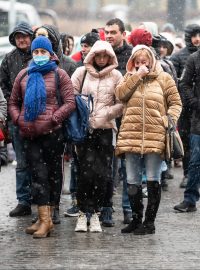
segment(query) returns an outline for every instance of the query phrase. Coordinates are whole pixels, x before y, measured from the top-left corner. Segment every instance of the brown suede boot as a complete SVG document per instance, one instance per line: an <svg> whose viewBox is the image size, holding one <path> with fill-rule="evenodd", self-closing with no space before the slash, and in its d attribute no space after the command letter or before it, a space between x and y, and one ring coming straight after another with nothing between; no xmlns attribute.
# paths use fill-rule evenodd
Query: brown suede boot
<svg viewBox="0 0 200 270"><path fill-rule="evenodd" d="M51 221L50 208L50 206L44 205L45 206L40 206L38 207L38 211L40 223L39 229L33 234L33 238L45 238L50 235L52 219Z"/></svg>
<svg viewBox="0 0 200 270"><path fill-rule="evenodd" d="M54 207L56 206L50 206L49 210L50 208L50 218L51 216L50 221L50 229L53 230L54 229L54 225L52 220L52 216L54 211Z"/></svg>
<svg viewBox="0 0 200 270"><path fill-rule="evenodd" d="M39 229L40 225L40 220L39 219L35 222L37 223L35 223L31 226L27 227L25 231L27 234L33 234L34 233Z"/></svg>

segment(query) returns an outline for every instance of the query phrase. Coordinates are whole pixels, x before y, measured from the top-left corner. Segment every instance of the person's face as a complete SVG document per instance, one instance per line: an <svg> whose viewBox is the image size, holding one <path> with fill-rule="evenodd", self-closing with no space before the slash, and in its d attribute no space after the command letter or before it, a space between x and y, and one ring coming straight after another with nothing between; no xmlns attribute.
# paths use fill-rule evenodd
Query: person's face
<svg viewBox="0 0 200 270"><path fill-rule="evenodd" d="M134 61L134 64L136 69L139 68L139 67L144 65L148 67L149 69L150 67L150 61L148 57L144 55L139 55L141 56L137 56Z"/></svg>
<svg viewBox="0 0 200 270"><path fill-rule="evenodd" d="M161 45L159 49L160 54L161 58L167 56L168 51L167 48L162 45Z"/></svg>
<svg viewBox="0 0 200 270"><path fill-rule="evenodd" d="M83 43L81 45L81 50L83 57L84 58L85 58L91 49L91 46L87 45L89 44Z"/></svg>
<svg viewBox="0 0 200 270"><path fill-rule="evenodd" d="M123 41L125 38L126 33L124 31L123 33L119 30L119 26L116 24L112 24L114 25L106 25L105 28L105 35L106 41L108 41L111 45L113 48L117 48L122 46L123 45Z"/></svg>
<svg viewBox="0 0 200 270"><path fill-rule="evenodd" d="M191 37L191 41L192 43L195 47L199 47L200 45L200 33L195 34L197 35Z"/></svg>
<svg viewBox="0 0 200 270"><path fill-rule="evenodd" d="M99 67L105 67L107 65L110 58L111 57L104 52L101 53L99 53L95 54L94 60Z"/></svg>
<svg viewBox="0 0 200 270"><path fill-rule="evenodd" d="M32 53L33 56L44 56L44 55L49 57L50 59L50 53L46 50L42 48L37 48L39 49L35 49Z"/></svg>
<svg viewBox="0 0 200 270"><path fill-rule="evenodd" d="M31 43L31 39L29 35L24 34L20 33L16 33L15 38L16 47L24 51L27 51L30 47Z"/></svg>

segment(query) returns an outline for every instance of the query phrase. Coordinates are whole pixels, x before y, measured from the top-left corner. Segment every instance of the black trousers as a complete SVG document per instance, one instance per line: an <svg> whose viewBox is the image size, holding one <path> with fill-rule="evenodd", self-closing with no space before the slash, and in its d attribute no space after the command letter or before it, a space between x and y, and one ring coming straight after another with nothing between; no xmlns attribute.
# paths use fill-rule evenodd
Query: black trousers
<svg viewBox="0 0 200 270"><path fill-rule="evenodd" d="M78 205L81 211L86 212L91 212L91 213L99 211L103 205L105 197L107 190L107 186L110 182L112 186L111 192L113 192L112 165L113 148L112 143L112 129L95 129L92 134L88 134L87 140L82 144L77 146L76 150L77 152L79 168L78 179L77 193L77 197ZM112 197L110 194L108 198Z"/></svg>
<svg viewBox="0 0 200 270"><path fill-rule="evenodd" d="M33 200L36 204L40 206L45 205L58 205L60 201L60 197L62 188L62 178L63 180L62 171L62 161L64 149L64 138L61 129L49 134L40 136L36 138L32 139L27 139L25 143L26 149L27 159L31 170L32 178L32 194Z"/></svg>

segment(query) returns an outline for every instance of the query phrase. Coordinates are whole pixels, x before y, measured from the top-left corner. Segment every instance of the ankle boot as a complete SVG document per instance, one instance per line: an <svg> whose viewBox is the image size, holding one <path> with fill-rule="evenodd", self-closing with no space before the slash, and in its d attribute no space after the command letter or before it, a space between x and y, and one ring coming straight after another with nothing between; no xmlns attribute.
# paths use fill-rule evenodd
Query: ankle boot
<svg viewBox="0 0 200 270"><path fill-rule="evenodd" d="M128 184L128 194L131 207L132 211L133 219L129 225L120 231L123 233L129 233L133 232L142 224L143 210L144 206L143 205L142 186L140 186L133 184Z"/></svg>
<svg viewBox="0 0 200 270"><path fill-rule="evenodd" d="M113 212L112 207L103 207L102 211L101 215L102 213L102 226L107 227L112 227L116 224L115 223L112 218L112 214Z"/></svg>
<svg viewBox="0 0 200 270"><path fill-rule="evenodd" d="M61 223L59 215L59 206L54 206L52 210L52 216L51 214L53 224L60 224Z"/></svg>
<svg viewBox="0 0 200 270"><path fill-rule="evenodd" d="M127 226L121 230L121 233L131 233L135 231L139 225L140 224L142 223L142 220L139 221L139 220L133 217L133 218L129 224L127 225L129 226Z"/></svg>
<svg viewBox="0 0 200 270"><path fill-rule="evenodd" d="M40 225L38 230L33 234L33 238L44 238L50 235L51 227L51 221L52 223L50 212L50 206L46 205L42 206L39 206L38 209L38 214L40 222Z"/></svg>
<svg viewBox="0 0 200 270"><path fill-rule="evenodd" d="M155 224L154 224L156 216L159 206L161 198L161 185L156 181L147 181L148 199L147 208L145 214L145 220L143 224L144 225L146 234L154 234L155 232Z"/></svg>
<svg viewBox="0 0 200 270"><path fill-rule="evenodd" d="M26 228L25 232L28 234L33 234L34 233L39 229L40 225L40 221L37 217L37 221L32 225Z"/></svg>

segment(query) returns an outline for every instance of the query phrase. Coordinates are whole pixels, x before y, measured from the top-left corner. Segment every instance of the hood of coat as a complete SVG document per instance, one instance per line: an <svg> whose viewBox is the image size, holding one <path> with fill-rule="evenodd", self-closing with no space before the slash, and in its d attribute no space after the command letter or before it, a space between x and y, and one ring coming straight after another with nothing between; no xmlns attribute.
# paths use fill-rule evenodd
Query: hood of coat
<svg viewBox="0 0 200 270"><path fill-rule="evenodd" d="M148 76L152 76L157 75L159 66L157 62L154 54L152 50L148 47L144 45L138 45L133 48L132 53L128 61L126 66L126 70L128 73L132 73L132 74L136 72L135 66L133 60L134 56L136 52L142 49L147 49L150 54L152 58L152 64L150 70L150 74L149 72Z"/></svg>
<svg viewBox="0 0 200 270"><path fill-rule="evenodd" d="M12 33L9 36L9 40L11 44L11 45L16 46L15 37L15 36L17 33L21 33L27 35L29 35L31 38L33 34L33 31L31 27L28 23L24 22L19 23L15 28L14 28Z"/></svg>
<svg viewBox="0 0 200 270"><path fill-rule="evenodd" d="M84 64L88 72L92 74L95 77L99 78L104 76L110 72L118 66L118 63L117 58L114 51L112 47L107 41L103 41L99 40L98 42L97 40L86 57L84 61ZM101 52L106 52L106 54L110 56L110 58L108 64L108 65L99 71L96 70L94 66L94 58L97 53L103 53Z"/></svg>
<svg viewBox="0 0 200 270"><path fill-rule="evenodd" d="M185 29L185 42L186 46L191 53L195 52L200 48L195 46L192 43L191 38L197 34L200 33L200 26L197 24L192 24L188 25Z"/></svg>
<svg viewBox="0 0 200 270"><path fill-rule="evenodd" d="M62 57L62 46L61 41L60 34L57 27L56 27L52 25L44 24L44 25L36 29L33 34L33 39L34 39L39 35L43 35L49 38L52 44L53 50L60 60Z"/></svg>

